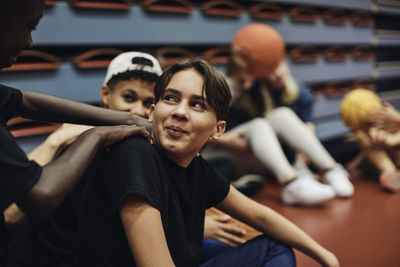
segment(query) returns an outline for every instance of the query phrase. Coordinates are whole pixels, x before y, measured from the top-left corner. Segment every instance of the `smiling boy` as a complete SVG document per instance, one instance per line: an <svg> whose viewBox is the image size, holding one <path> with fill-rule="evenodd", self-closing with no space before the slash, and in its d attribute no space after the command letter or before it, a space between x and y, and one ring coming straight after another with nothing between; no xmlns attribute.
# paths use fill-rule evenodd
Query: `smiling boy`
<svg viewBox="0 0 400 267"><path fill-rule="evenodd" d="M229 107L230 91L222 75L203 61L188 61L175 64L165 71L156 84L155 93L155 105L151 106L150 119L153 125L153 146L141 138L131 138L111 148L110 152L103 151L102 155L103 163L90 180L84 191L79 217L78 248L78 261L81 266L196 266L203 239L205 209L214 206L265 233L272 237L262 236L219 255L202 266L263 266L269 261L277 266L295 266L293 251L283 243L297 248L326 266L339 266L336 257L287 220L270 209L247 198L235 189L198 154L200 150L209 139L218 139L224 131L226 123L222 120Z"/></svg>

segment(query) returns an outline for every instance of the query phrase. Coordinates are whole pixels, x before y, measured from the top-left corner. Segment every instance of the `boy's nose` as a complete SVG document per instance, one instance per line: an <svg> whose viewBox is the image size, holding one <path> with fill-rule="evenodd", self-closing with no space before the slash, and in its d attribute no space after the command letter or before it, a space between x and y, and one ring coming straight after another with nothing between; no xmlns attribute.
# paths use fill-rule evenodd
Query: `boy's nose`
<svg viewBox="0 0 400 267"><path fill-rule="evenodd" d="M183 102L176 106L176 107L172 114L172 116L179 119L184 119L185 121L188 117L188 114L187 105Z"/></svg>
<svg viewBox="0 0 400 267"><path fill-rule="evenodd" d="M146 118L148 113L146 108L145 107L142 103L137 103L133 105L132 105L130 109L130 112L135 115Z"/></svg>

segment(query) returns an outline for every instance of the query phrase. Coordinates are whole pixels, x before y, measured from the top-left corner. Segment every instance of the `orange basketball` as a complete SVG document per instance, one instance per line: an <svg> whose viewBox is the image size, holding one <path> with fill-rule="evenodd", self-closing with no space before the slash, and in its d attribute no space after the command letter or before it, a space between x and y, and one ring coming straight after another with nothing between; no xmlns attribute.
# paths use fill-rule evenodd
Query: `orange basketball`
<svg viewBox="0 0 400 267"><path fill-rule="evenodd" d="M256 78L264 78L277 69L279 65L284 58L285 54L285 47L283 39L278 32L271 27L267 25L259 23L253 23L241 28L234 36L231 49L233 54L239 54L243 61L248 62L246 70L251 75Z"/></svg>

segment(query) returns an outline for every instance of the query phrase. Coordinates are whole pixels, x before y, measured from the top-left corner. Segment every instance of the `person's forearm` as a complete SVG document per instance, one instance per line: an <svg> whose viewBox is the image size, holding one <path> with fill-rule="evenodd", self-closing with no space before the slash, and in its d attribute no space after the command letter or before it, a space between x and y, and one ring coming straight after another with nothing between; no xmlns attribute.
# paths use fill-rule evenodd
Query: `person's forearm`
<svg viewBox="0 0 400 267"><path fill-rule="evenodd" d="M56 146L51 143L51 140L47 139L45 141L28 154L28 159L36 161L39 165L43 166L47 164L52 161L56 157L57 153L59 150L60 146Z"/></svg>
<svg viewBox="0 0 400 267"><path fill-rule="evenodd" d="M148 121L138 116L135 116L128 112L117 111L93 106L48 95L34 92L29 92L23 91L23 102L19 111L19 115L23 117L41 121L63 122L67 122L79 124L94 125L118 125L122 124L131 125L133 124L140 125L144 124Z"/></svg>
<svg viewBox="0 0 400 267"><path fill-rule="evenodd" d="M324 248L315 241L308 235L298 227L294 224L285 218L274 211L266 207L267 212L266 216L263 218L263 222L257 228L270 235L276 239L295 248L309 256L313 258L322 264L326 264L326 260L332 257L334 257L333 254Z"/></svg>
<svg viewBox="0 0 400 267"><path fill-rule="evenodd" d="M244 222L256 229L269 235L279 241L285 244L295 248L301 251L307 255L313 258L325 266L339 266L338 262L335 256L316 242L309 236L291 222L271 209L246 197L240 193L231 185L227 197L217 206L223 211L239 220Z"/></svg>
<svg viewBox="0 0 400 267"><path fill-rule="evenodd" d="M24 199L18 201L18 205L27 213L41 217L50 214L63 200L70 191L78 182L101 145L101 138L97 135L95 130L90 130L82 134L59 158L58 158L44 167L41 175L38 181Z"/></svg>
<svg viewBox="0 0 400 267"><path fill-rule="evenodd" d="M63 124L62 126L50 135L49 135L45 141L28 154L28 159L36 161L39 165L43 166L47 164L56 158L59 153L73 142L83 132L93 127L93 126L80 125L70 124Z"/></svg>

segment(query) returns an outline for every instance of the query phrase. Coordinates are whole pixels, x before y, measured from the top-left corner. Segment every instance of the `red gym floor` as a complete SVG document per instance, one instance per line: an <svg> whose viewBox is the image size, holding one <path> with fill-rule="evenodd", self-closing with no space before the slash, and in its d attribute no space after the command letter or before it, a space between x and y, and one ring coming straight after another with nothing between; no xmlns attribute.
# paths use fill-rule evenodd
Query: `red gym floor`
<svg viewBox="0 0 400 267"><path fill-rule="evenodd" d="M323 205L316 207L296 207L283 205L280 200L281 188L278 184L272 181L268 181L262 191L256 194L253 198L277 211L291 220L318 241L337 255L342 267L400 267L400 193L394 194L382 191L376 179L360 177L359 171L351 171L353 182L355 186L355 195L350 199L335 199L327 202ZM296 250L297 263L299 267L307 267L320 266L316 262Z"/></svg>

